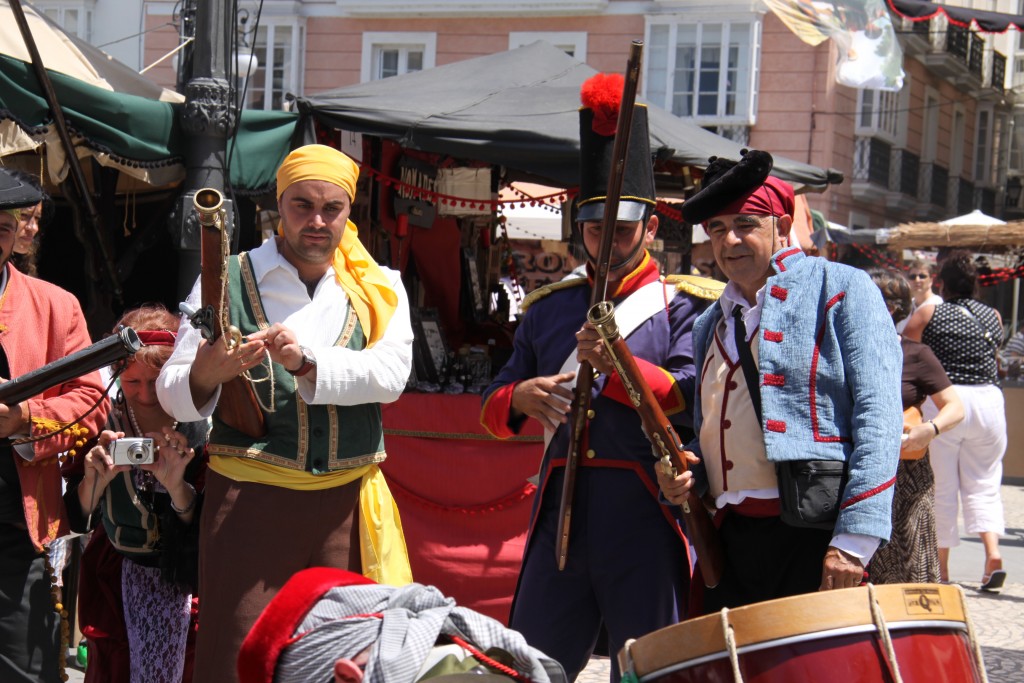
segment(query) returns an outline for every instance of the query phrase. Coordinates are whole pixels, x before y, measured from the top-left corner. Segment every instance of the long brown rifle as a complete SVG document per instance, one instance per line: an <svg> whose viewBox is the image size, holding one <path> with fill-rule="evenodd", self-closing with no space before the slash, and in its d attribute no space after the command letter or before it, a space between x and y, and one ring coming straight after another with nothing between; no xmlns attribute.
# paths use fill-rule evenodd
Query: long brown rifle
<svg viewBox="0 0 1024 683"><path fill-rule="evenodd" d="M197 314L190 314L194 325L200 328L208 342L226 343L231 348L243 342L240 331L233 325L224 329L222 322L227 302L227 274L228 244L222 206L224 196L215 188L204 188L197 191L194 198L194 206L201 228L201 270L200 281L203 310ZM251 383L245 377L236 376L221 386L221 393L216 410L219 419L229 426L253 438L259 438L266 434L265 418Z"/></svg>
<svg viewBox="0 0 1024 683"><path fill-rule="evenodd" d="M687 470L683 444L643 376L628 346L620 334L614 318L614 305L609 301L602 301L591 307L588 313L588 320L601 335L610 358L626 390L631 402L640 415L644 431L651 442L655 455L672 475ZM724 563L722 546L716 529L700 498L691 490L681 506L688 536L696 551L705 585L710 588L717 586L721 578Z"/></svg>
<svg viewBox="0 0 1024 683"><path fill-rule="evenodd" d="M643 45L642 41L633 41L630 48L623 92L612 151L612 161L606 194L601 239L595 270L594 284L591 292L590 307L606 298L606 290L619 203L638 83ZM574 398L571 413L572 428L566 462L558 520L556 558L558 569L563 571L567 562L575 482L583 436L589 416L593 378L593 366L584 360L577 371Z"/></svg>

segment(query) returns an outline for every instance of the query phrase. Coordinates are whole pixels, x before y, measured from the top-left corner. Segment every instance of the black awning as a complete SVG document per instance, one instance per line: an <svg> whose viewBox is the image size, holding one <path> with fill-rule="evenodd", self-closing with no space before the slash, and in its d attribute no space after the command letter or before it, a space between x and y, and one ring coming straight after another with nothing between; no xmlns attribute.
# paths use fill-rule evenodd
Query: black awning
<svg viewBox="0 0 1024 683"><path fill-rule="evenodd" d="M912 21L923 21L944 13L950 22L961 27L969 28L973 25L979 31L991 33L1002 33L1013 27L1024 31L1024 15L1018 15L951 6L920 0L887 0L889 6L895 13Z"/></svg>

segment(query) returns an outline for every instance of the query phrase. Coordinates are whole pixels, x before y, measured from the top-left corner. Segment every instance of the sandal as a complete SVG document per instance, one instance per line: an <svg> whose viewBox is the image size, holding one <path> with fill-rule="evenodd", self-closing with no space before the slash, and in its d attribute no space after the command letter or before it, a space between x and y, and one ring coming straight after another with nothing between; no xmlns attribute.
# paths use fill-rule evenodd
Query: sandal
<svg viewBox="0 0 1024 683"><path fill-rule="evenodd" d="M979 590L991 592L997 591L1004 585L1007 574L1002 568L1002 564L1001 559L996 559L986 564L994 567L990 572L984 575Z"/></svg>

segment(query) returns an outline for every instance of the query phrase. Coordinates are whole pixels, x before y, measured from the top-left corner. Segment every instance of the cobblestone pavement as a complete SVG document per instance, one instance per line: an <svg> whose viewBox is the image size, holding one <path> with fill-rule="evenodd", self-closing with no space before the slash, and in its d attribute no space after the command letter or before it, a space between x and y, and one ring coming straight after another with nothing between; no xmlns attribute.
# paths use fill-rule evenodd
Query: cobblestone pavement
<svg viewBox="0 0 1024 683"><path fill-rule="evenodd" d="M999 593L983 593L978 590L980 576L971 581L962 577L972 576L983 567L983 551L977 539L963 535L961 545L952 551L950 571L952 579L964 588L970 618L981 646L990 683L1024 683L1024 486L1002 486L1002 494L1006 518L1007 533L1000 543L1008 576L1008 582ZM581 683L605 683L609 680L610 660L606 657L595 657L577 679ZM76 682L84 680L82 672L69 668L69 681Z"/></svg>

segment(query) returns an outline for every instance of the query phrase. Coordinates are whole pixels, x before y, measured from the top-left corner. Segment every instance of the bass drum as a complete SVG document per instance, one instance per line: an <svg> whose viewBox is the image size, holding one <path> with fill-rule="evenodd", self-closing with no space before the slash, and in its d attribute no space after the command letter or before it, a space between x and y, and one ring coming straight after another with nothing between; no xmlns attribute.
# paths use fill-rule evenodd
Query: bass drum
<svg viewBox="0 0 1024 683"><path fill-rule="evenodd" d="M861 587L802 595L754 604L686 621L628 642L618 656L624 679L632 672L634 680L667 683L791 683L801 681L833 681L845 683L986 683L981 652L968 617L963 592L958 586L930 584L895 584Z"/></svg>

